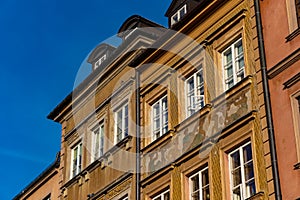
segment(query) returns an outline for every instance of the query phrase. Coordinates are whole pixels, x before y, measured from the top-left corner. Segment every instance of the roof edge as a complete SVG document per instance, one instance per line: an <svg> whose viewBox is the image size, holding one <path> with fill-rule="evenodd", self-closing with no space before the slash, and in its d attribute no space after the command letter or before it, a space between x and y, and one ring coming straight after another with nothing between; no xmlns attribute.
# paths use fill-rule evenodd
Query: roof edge
<svg viewBox="0 0 300 200"><path fill-rule="evenodd" d="M13 198L13 200L17 200L28 191L29 191L29 189L39 182L41 180L47 176L45 175L51 174L49 173L55 169L59 168L60 162L60 153L59 151L56 155L55 161L52 163L41 173L31 182L18 194Z"/></svg>

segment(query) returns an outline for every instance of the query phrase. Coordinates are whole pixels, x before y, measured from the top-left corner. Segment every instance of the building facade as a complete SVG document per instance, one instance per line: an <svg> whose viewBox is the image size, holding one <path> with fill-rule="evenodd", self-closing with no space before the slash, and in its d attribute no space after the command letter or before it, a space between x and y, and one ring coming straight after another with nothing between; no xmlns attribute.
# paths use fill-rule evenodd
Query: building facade
<svg viewBox="0 0 300 200"><path fill-rule="evenodd" d="M165 14L169 21L169 29L140 16L135 15L127 19L119 29L118 36L123 40L119 47L114 47L109 44L101 44L93 50L88 59L92 66L93 72L49 114L48 118L62 125L61 147L59 173L59 182L60 194L58 199L89 199L94 200L113 199L177 200L182 199L201 200L242 199L276 199L276 170L274 170L270 134L268 130L263 85L261 53L259 49L257 12L254 11L258 1L246 0L173 0Z"/></svg>
<svg viewBox="0 0 300 200"><path fill-rule="evenodd" d="M282 196L283 199L300 199L300 154L300 119L299 115L300 109L300 64L299 60L300 56L300 27L300 2L296 0L276 1L266 1L261 1L261 8L265 49L266 53L267 74L269 79L270 93L273 117L274 130L276 141L278 160L279 174Z"/></svg>
<svg viewBox="0 0 300 200"><path fill-rule="evenodd" d="M42 200L59 199L60 195L59 180L59 173L60 157L59 152L56 157L56 160L46 169L34 180L25 188L17 195L12 199L15 200L38 200L36 199Z"/></svg>

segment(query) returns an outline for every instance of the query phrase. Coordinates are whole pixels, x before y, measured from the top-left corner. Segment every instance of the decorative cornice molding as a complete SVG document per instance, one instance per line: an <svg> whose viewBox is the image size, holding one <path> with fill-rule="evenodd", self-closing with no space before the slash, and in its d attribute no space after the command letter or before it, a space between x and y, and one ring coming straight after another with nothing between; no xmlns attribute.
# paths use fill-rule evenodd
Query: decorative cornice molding
<svg viewBox="0 0 300 200"><path fill-rule="evenodd" d="M270 79L272 79L285 70L291 66L295 63L300 59L300 48L298 48L292 53L288 56L282 60L274 66L267 72L269 80Z"/></svg>
<svg viewBox="0 0 300 200"><path fill-rule="evenodd" d="M289 88L295 84L300 80L300 72L294 76L284 83L283 82L284 88L284 89L288 89Z"/></svg>
<svg viewBox="0 0 300 200"><path fill-rule="evenodd" d="M286 40L286 42L290 42L292 40L300 34L300 28L298 28L290 34L285 38Z"/></svg>

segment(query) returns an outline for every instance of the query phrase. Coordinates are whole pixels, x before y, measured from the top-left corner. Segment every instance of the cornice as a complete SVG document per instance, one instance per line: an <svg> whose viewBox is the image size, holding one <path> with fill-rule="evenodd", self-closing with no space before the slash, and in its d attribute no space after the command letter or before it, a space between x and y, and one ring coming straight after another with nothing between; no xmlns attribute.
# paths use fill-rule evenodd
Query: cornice
<svg viewBox="0 0 300 200"><path fill-rule="evenodd" d="M294 76L284 83L283 82L284 88L285 89L287 89L291 87L295 84L300 81L300 72Z"/></svg>
<svg viewBox="0 0 300 200"><path fill-rule="evenodd" d="M272 79L278 75L282 72L287 69L295 63L299 61L300 57L300 47L293 52L278 63L274 66L269 69L267 73L269 79Z"/></svg>

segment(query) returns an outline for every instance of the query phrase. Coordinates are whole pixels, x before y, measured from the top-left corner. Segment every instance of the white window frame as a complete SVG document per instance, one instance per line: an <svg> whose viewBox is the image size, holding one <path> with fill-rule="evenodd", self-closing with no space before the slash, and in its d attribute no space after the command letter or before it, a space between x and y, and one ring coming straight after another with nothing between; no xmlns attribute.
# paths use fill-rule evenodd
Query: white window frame
<svg viewBox="0 0 300 200"><path fill-rule="evenodd" d="M172 25L180 21L183 17L184 16L186 15L187 11L187 6L186 4L184 5L179 9L178 8L178 12L177 10L176 13L171 16L171 25ZM175 18L173 17L176 17L177 15L177 21L173 19ZM181 14L181 11L183 11L183 14Z"/></svg>
<svg viewBox="0 0 300 200"><path fill-rule="evenodd" d="M104 144L105 130L104 121L101 121L100 123L95 126L91 129L92 137L92 159L91 157L92 162L101 157L104 153Z"/></svg>
<svg viewBox="0 0 300 200"><path fill-rule="evenodd" d="M152 103L151 110L151 124L152 132L151 130L152 137L152 141L156 140L157 139L168 131L168 102L167 95L165 95L153 104ZM154 112L155 108L158 104L159 112L156 116ZM159 127L156 128L155 125L155 121L158 120L159 122ZM164 110L163 105L165 99L165 103L166 107Z"/></svg>
<svg viewBox="0 0 300 200"><path fill-rule="evenodd" d="M241 200L247 199L248 198L256 193L256 186L254 169L253 156L252 146L251 142L247 142L247 143L235 149L231 152L228 154L229 158L229 162L230 182L230 188L231 200L235 200L240 198L235 198L233 190L240 188L240 192ZM245 162L244 161L243 153L243 149L250 144L251 151L251 155L252 159ZM232 155L236 153L237 151L239 154L240 166L234 169L233 170L232 161ZM240 175L241 183L235 186L233 184L233 180L234 172L238 169L240 169ZM248 180L246 180L245 173L245 167L246 165L251 166L251 162L252 164L252 169L253 177ZM247 183L251 183L249 182L254 182L254 191L255 192L251 193L250 188L247 184Z"/></svg>
<svg viewBox="0 0 300 200"><path fill-rule="evenodd" d="M79 142L79 143L75 145L75 146L71 148L71 161L70 166L71 164L70 173L70 178L73 178L74 177L81 172L82 164L82 142ZM75 157L74 157L75 155L74 154L76 149L79 150L76 157L76 166L74 166ZM77 168L74 168L75 167Z"/></svg>
<svg viewBox="0 0 300 200"><path fill-rule="evenodd" d="M208 198L204 198L203 190L208 188L208 190L210 185L209 183L209 177L208 179L208 184L204 185L203 186L202 176L206 171L207 173L208 178L209 176L209 174L208 167L205 168L201 170L189 177L189 199L192 200L193 200L193 194L198 193L199 195L199 200L205 200ZM199 187L198 191L193 191L193 184L192 179L197 176L199 176L199 180L198 185L199 183ZM210 192L208 194L210 197Z"/></svg>
<svg viewBox="0 0 300 200"><path fill-rule="evenodd" d="M115 144L116 144L126 137L127 135L128 137L129 129L129 107L128 103L126 103L124 104L114 111L115 127L115 139L114 137ZM120 111L121 113L121 124L120 128L121 132L120 138L118 138L118 115ZM127 110L127 116L126 113L126 108Z"/></svg>
<svg viewBox="0 0 300 200"><path fill-rule="evenodd" d="M245 60L243 43L242 38L240 38L234 42L227 48L222 52L222 61L223 73L225 89L226 90L231 88L245 77ZM231 61L232 62L227 62L225 58L229 53L230 52L232 56ZM242 51L239 55L237 51L238 48L235 47L237 47L239 43L242 48ZM229 69L232 69L232 75L228 77L227 71L228 73ZM240 69L238 64L242 59L243 66Z"/></svg>
<svg viewBox="0 0 300 200"><path fill-rule="evenodd" d="M185 80L185 85L186 105L186 114L188 118L190 116L202 108L205 104L204 79L202 66L201 69L195 73ZM194 89L193 87L191 92L190 90L189 83L191 82L192 80L194 84Z"/></svg>
<svg viewBox="0 0 300 200"><path fill-rule="evenodd" d="M298 24L296 3L295 0L286 0L286 4L287 14L289 27L289 31L290 35L292 33L299 28Z"/></svg>
<svg viewBox="0 0 300 200"><path fill-rule="evenodd" d="M95 62L95 66L94 69L97 69L106 59L106 54L105 54L99 58L98 61Z"/></svg>
<svg viewBox="0 0 300 200"><path fill-rule="evenodd" d="M128 196L124 197L119 200L128 200Z"/></svg>
<svg viewBox="0 0 300 200"><path fill-rule="evenodd" d="M291 102L293 118L293 123L295 135L296 148L297 156L297 161L300 162L300 110L299 106L300 106L298 101L300 100L300 91L298 91L292 95L291 96Z"/></svg>
<svg viewBox="0 0 300 200"><path fill-rule="evenodd" d="M170 196L170 190L167 190L158 195L153 198L152 200L156 200L160 198L160 200L165 200L164 195L168 193L169 195L169 199L171 199Z"/></svg>

